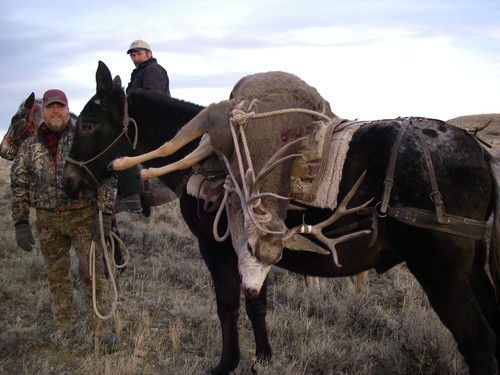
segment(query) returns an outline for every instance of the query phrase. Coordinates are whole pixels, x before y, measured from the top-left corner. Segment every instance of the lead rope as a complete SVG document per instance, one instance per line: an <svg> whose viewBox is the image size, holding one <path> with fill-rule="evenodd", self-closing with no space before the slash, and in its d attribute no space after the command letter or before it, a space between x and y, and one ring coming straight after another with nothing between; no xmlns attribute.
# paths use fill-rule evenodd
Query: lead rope
<svg viewBox="0 0 500 375"><path fill-rule="evenodd" d="M118 300L118 293L116 283L113 274L112 264L119 269L123 268L129 263L130 255L124 243L115 233L111 231L109 236L111 245L111 251L108 251L108 247L106 243L106 239L104 234L103 221L103 214L101 204L102 200L100 196L98 207L98 215L100 240L105 260L105 262L113 292L113 294L110 311L108 315L102 315L97 306L96 285L96 264L96 248L98 243L96 240L92 239L89 255L89 274L92 281L92 304L94 312L99 319L103 320L107 320L114 316L116 312ZM115 249L115 244L114 240L118 241L124 251L124 263L120 265L117 265L113 256L113 263L111 263L109 253L114 255Z"/></svg>

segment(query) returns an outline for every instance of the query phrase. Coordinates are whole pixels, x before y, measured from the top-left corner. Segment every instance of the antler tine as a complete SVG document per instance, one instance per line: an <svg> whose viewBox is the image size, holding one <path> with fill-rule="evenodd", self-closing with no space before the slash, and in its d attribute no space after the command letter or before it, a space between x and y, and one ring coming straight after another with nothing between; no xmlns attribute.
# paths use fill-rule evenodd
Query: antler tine
<svg viewBox="0 0 500 375"><path fill-rule="evenodd" d="M324 221L313 226L305 224L305 223L290 230L286 236L293 235L299 233L311 234L324 244L331 250L333 259L336 266L341 267L338 261L338 257L336 249L336 245L371 233L371 230L362 230L336 238L330 238L325 236L322 231L326 227L332 224L342 217L358 211L368 206L372 202L373 198L359 206L348 209L347 206L350 201L357 191L367 171L364 171L353 186L348 193L343 199L331 217Z"/></svg>
<svg viewBox="0 0 500 375"><path fill-rule="evenodd" d="M344 235L340 237L336 238L329 238L325 236L322 232L315 234L315 237L321 242L327 246L331 251L334 262L337 267L343 267L338 261L338 257L336 249L336 245L347 241L367 235L371 234L371 230L361 230L356 232Z"/></svg>
<svg viewBox="0 0 500 375"><path fill-rule="evenodd" d="M275 234L279 235L285 233L280 231L278 232L270 230L262 225L256 213L251 208L250 204L243 204L247 199L243 190L238 184L236 179L230 167L230 163L226 156L222 154L222 157L226 165L232 180L234 190L237 194L239 196L243 211L245 216L248 216L259 230L266 233L271 234ZM247 175L251 171L247 170ZM251 181L251 177L247 182ZM246 182L242 181L243 185Z"/></svg>
<svg viewBox="0 0 500 375"><path fill-rule="evenodd" d="M283 200L289 201L290 199L289 197L285 197L274 193L268 192L264 192L262 193L254 194L250 197L247 199L246 203L249 204L250 204L262 198L266 197L270 197L278 199Z"/></svg>
<svg viewBox="0 0 500 375"><path fill-rule="evenodd" d="M249 208L248 213L251 219L257 228L261 231L268 234L279 235L284 235L286 231L274 231L269 229L261 224L262 220L260 220L254 210L250 209Z"/></svg>
<svg viewBox="0 0 500 375"><path fill-rule="evenodd" d="M263 179L270 173L280 164L290 159L298 157L305 157L301 154L293 154L282 156L288 152L294 146L299 143L308 137L301 137L280 147L272 157L266 162L253 183L252 192L256 192L259 188L261 184Z"/></svg>
<svg viewBox="0 0 500 375"><path fill-rule="evenodd" d="M337 208L332 216L326 220L313 226L315 232L316 231L321 232L325 227L330 225L342 217L351 214L360 210L368 206L373 200L373 198L370 199L362 205L348 209L347 206L350 201L357 191L361 183L365 176L366 171L364 171L353 186L348 193L343 199Z"/></svg>

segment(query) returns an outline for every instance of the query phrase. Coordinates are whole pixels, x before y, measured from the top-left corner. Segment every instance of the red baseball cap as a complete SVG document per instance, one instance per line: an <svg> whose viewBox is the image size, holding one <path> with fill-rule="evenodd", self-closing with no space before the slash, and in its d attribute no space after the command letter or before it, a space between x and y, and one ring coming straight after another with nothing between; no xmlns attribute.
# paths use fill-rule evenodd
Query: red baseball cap
<svg viewBox="0 0 500 375"><path fill-rule="evenodd" d="M52 89L47 91L46 91L43 96L42 103L44 107L45 107L55 102L68 106L68 101L66 96L64 92L60 90L56 89Z"/></svg>

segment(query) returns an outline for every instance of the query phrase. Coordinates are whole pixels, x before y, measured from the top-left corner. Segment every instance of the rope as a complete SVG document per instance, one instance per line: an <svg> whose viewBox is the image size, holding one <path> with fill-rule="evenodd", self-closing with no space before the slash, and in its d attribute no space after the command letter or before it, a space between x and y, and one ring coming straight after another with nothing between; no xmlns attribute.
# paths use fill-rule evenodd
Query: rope
<svg viewBox="0 0 500 375"><path fill-rule="evenodd" d="M230 127L238 166L242 180L249 178L253 179L251 186L243 180L242 187L239 186L235 177L232 172L230 163L223 154L223 158L229 173L224 184L225 193L221 204L217 212L213 227L213 233L214 237L217 241L221 242L227 239L229 235L229 226L224 236L220 237L218 233L218 225L223 209L229 210L227 203L229 193L235 191L239 196L242 203L242 207L245 211L245 201L248 199L250 192L248 191L255 181L255 177L250 154L243 126L246 124L249 119L257 119L270 117L293 113L303 113L318 117L327 121L331 121L331 118L322 113L312 110L300 108L292 108L273 111L262 113L246 112L242 109L244 102L242 102L231 112ZM235 130L239 126L240 131L238 132L243 146L244 156L248 165L249 176L246 176L244 169L243 157L239 145L237 130ZM255 106L257 100L253 100L246 110L249 111Z"/></svg>
<svg viewBox="0 0 500 375"><path fill-rule="evenodd" d="M223 209L225 208L229 218L229 211L228 213L229 208L227 204L229 193L230 189L231 191L231 187L225 185L231 183L227 176L224 185L224 194L223 199L219 207L214 220L213 229L213 234L216 241L221 242L225 241L229 236L230 232L229 229L229 225L227 226L225 234L221 237L219 236L218 231L218 226L220 218L222 214Z"/></svg>
<svg viewBox="0 0 500 375"><path fill-rule="evenodd" d="M327 121L331 121L331 118L322 113L312 110L300 108L291 108L261 113L250 112L246 113L238 107L238 108L233 110L232 115L235 121L240 125L244 125L248 119L257 119L271 117L285 114L294 113L302 113L307 114L318 117Z"/></svg>
<svg viewBox="0 0 500 375"><path fill-rule="evenodd" d="M97 241L92 239L89 255L89 274L92 281L92 304L94 312L99 319L103 320L107 320L114 316L116 312L118 300L118 293L116 283L113 274L112 263L118 269L124 268L129 263L130 255L124 243L114 232L110 232L109 236L111 245L111 251L109 251L106 243L106 239L104 235L103 220L103 214L100 207L98 211L100 240L104 255L105 262L113 292L113 295L111 305L111 309L107 315L102 315L97 306L96 272L96 268L95 264L96 260L96 253ZM110 253L114 255L115 251L115 244L114 240L116 240L120 243L121 247L124 251L125 262L121 265L117 265L114 256L111 264Z"/></svg>

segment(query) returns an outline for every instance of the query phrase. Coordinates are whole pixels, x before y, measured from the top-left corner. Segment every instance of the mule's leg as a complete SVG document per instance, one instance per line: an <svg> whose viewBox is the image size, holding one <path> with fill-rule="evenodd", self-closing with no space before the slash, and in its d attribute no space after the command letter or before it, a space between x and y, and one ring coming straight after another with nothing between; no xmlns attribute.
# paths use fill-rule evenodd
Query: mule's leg
<svg viewBox="0 0 500 375"><path fill-rule="evenodd" d="M215 289L217 312L219 318L222 334L222 354L219 364L211 370L211 374L222 375L227 375L238 366L240 359L240 353L238 331L238 323L240 300L240 279L237 266L236 252L229 246L222 246L221 244L212 242L208 244L200 240L199 243L201 253L211 275Z"/></svg>
<svg viewBox="0 0 500 375"><path fill-rule="evenodd" d="M266 279L257 299L249 300L245 300L247 315L251 322L256 342L256 356L258 362L269 363L272 357L272 350L269 341L266 322L267 306L267 279Z"/></svg>
<svg viewBox="0 0 500 375"><path fill-rule="evenodd" d="M478 245L478 255L475 260L474 264L469 276L469 281L473 289L482 311L488 323L495 333L497 338L495 353L496 353L497 364L500 366L500 345L499 341L500 335L500 309L496 301L496 293L490 278L486 272L485 267L487 249L486 244L482 243Z"/></svg>
<svg viewBox="0 0 500 375"><path fill-rule="evenodd" d="M412 260L407 260L407 265L422 286L439 318L450 331L456 340L459 350L464 357L469 367L470 375L499 374L495 357L495 335L482 312L473 290L466 275L470 270L470 262L460 262L460 254L464 250L456 248L455 258L449 258L441 264L436 256L432 262ZM474 253L473 247L468 247L467 252ZM432 251L439 252L439 248L435 246ZM420 256L425 257L421 251Z"/></svg>
<svg viewBox="0 0 500 375"><path fill-rule="evenodd" d="M116 264L120 266L120 265L124 265L125 261L121 247L120 242L114 239L113 239L115 246L114 259ZM120 236L119 229L118 229L116 217L117 216L113 215L112 224L112 230L119 238ZM124 267L120 269L120 272L122 272L127 268L125 267Z"/></svg>

